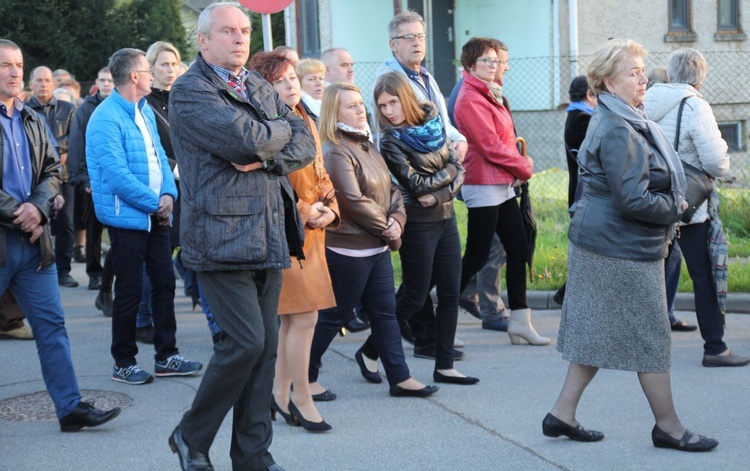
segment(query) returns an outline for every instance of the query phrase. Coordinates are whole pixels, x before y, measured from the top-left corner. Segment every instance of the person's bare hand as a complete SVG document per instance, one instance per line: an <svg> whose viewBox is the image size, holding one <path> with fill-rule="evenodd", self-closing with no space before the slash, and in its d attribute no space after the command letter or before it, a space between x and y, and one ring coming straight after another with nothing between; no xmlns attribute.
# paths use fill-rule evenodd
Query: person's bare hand
<svg viewBox="0 0 750 471"><path fill-rule="evenodd" d="M402 230L400 224L393 218L389 216L388 221L387 229L382 232L381 235L384 239L389 240L395 240L399 238L402 234Z"/></svg>
<svg viewBox="0 0 750 471"><path fill-rule="evenodd" d="M453 145L460 163L463 163L468 147L468 146L467 142L463 141L456 141Z"/></svg>
<svg viewBox="0 0 750 471"><path fill-rule="evenodd" d="M34 243L35 242L42 236L43 232L44 231L42 226L38 226L32 230L30 240L29 238L30 243Z"/></svg>
<svg viewBox="0 0 750 471"><path fill-rule="evenodd" d="M310 210L307 217L309 222L309 220L314 220L320 217L322 213L322 208L326 207L325 206L322 202L315 202L317 203L313 203L310 207Z"/></svg>
<svg viewBox="0 0 750 471"><path fill-rule="evenodd" d="M325 228L335 220L336 214L328 207L323 205L319 212L320 212L320 216L315 219L308 219L307 225L313 228Z"/></svg>
<svg viewBox="0 0 750 471"><path fill-rule="evenodd" d="M688 209L689 205L687 201L686 200L682 200L682 210L684 211Z"/></svg>
<svg viewBox="0 0 750 471"><path fill-rule="evenodd" d="M55 213L61 209L65 203L65 199L62 195L58 194L53 201L53 205L52 208Z"/></svg>
<svg viewBox="0 0 750 471"><path fill-rule="evenodd" d="M84 192L88 194L91 194L92 191L90 187L86 187L85 189L84 187Z"/></svg>
<svg viewBox="0 0 750 471"><path fill-rule="evenodd" d="M173 210L174 201L171 195L162 195L159 201L159 206L155 214L159 220L160 225L169 225L169 218ZM166 223L163 222L166 221Z"/></svg>
<svg viewBox="0 0 750 471"><path fill-rule="evenodd" d="M31 203L26 202L21 204L13 214L17 218L13 220L13 224L19 225L21 230L24 232L31 232L42 223L42 215L39 209Z"/></svg>
<svg viewBox="0 0 750 471"><path fill-rule="evenodd" d="M232 164L233 167L240 172L246 173L252 171L259 169L263 166L261 162L256 162L249 164L245 165L241 165L233 163Z"/></svg>
<svg viewBox="0 0 750 471"><path fill-rule="evenodd" d="M424 195L418 198L419 203L424 207L430 207L434 206L438 204L438 200L437 199L434 195L430 193L431 194Z"/></svg>
<svg viewBox="0 0 750 471"><path fill-rule="evenodd" d="M514 178L514 180L511 186L515 188L518 187L519 187L525 183L525 181L517 178Z"/></svg>
<svg viewBox="0 0 750 471"><path fill-rule="evenodd" d="M60 162L62 166L66 165L68 154L69 153L65 152L60 154Z"/></svg>
<svg viewBox="0 0 750 471"><path fill-rule="evenodd" d="M532 166L533 168L534 162L534 161L532 157L528 155L525 156L528 161Z"/></svg>

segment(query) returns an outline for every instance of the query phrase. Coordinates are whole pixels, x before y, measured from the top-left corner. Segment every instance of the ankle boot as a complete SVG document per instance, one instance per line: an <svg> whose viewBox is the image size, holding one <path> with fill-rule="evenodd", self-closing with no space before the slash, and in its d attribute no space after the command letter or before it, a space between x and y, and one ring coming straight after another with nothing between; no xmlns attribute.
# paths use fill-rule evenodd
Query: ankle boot
<svg viewBox="0 0 750 471"><path fill-rule="evenodd" d="M514 310L511 311L510 322L508 328L508 334L513 345L523 344L524 341L531 345L540 346L549 345L550 339L539 335L531 324L530 315L531 310L527 307L526 309Z"/></svg>

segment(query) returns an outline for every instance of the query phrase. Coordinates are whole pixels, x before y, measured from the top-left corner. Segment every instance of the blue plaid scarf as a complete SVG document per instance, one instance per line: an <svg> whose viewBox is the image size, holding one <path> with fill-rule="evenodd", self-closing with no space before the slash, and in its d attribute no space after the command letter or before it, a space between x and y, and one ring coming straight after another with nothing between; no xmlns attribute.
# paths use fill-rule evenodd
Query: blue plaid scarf
<svg viewBox="0 0 750 471"><path fill-rule="evenodd" d="M428 153L436 151L443 147L446 140L446 136L444 126L439 115L438 115L419 126L410 126L398 128L392 128L388 131L395 137L420 153Z"/></svg>

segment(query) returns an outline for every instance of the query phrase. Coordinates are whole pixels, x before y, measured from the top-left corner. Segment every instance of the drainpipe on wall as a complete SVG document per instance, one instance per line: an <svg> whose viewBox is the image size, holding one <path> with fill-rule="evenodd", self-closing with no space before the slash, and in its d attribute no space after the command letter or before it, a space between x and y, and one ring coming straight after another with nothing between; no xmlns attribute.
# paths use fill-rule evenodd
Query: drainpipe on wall
<svg viewBox="0 0 750 471"><path fill-rule="evenodd" d="M570 50L571 80L579 75L578 70L578 21L577 0L569 0L569 26Z"/></svg>

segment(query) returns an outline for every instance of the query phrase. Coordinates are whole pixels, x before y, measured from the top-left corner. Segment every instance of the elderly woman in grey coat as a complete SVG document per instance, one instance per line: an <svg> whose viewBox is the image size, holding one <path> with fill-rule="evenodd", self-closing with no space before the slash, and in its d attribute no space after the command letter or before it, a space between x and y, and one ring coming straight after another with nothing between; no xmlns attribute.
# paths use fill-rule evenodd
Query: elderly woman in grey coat
<svg viewBox="0 0 750 471"><path fill-rule="evenodd" d="M566 436L577 441L599 441L605 436L600 432L585 429L576 421L576 410L584 390L600 368L636 371L655 418L651 439L654 446L689 451L707 451L717 447L718 441L692 433L683 426L674 409L670 381L671 343L664 287L664 261L668 245L675 234L676 223L686 208L684 174L677 155L659 126L644 115L643 106L647 81L643 59L646 53L642 46L630 40L613 39L604 44L595 54L588 67L587 78L599 100L578 155L583 191L569 229L568 287L563 307L557 348L570 363L564 386L556 403L543 422L543 434L552 437Z"/></svg>
<svg viewBox="0 0 750 471"><path fill-rule="evenodd" d="M698 50L691 48L682 48L671 53L667 60L667 72L670 83L656 84L647 91L645 105L650 118L659 124L671 143L678 137L677 150L681 160L703 171L712 179L727 176L730 166L726 143L722 138L716 120L709 104L700 93L706 75L707 65L705 58ZM719 292L725 293L725 287L717 287L714 274L714 265L709 248L709 233L713 225L721 232L721 222L718 216L718 195L714 195L699 206L689 221L681 222L679 245L685 259L694 289L696 314L704 345L703 367L745 366L750 362L750 358L734 355L723 341L724 331L724 318L719 299ZM679 136L676 136L678 115L680 116ZM722 252L726 253L726 241L724 240Z"/></svg>

